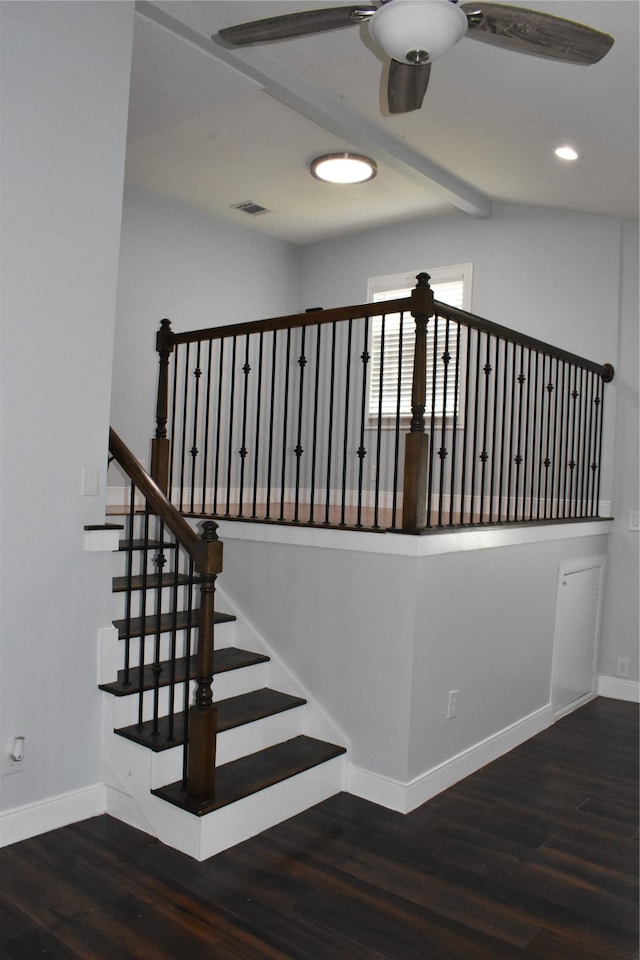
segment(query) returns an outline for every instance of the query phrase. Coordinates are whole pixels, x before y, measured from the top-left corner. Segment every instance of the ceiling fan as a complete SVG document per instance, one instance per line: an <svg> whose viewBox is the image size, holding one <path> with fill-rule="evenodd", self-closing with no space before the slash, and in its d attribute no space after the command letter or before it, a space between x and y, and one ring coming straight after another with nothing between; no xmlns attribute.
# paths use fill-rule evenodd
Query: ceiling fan
<svg viewBox="0 0 640 960"><path fill-rule="evenodd" d="M466 2L458 4L457 0L383 0L358 6L340 6L293 13L250 22L222 29L211 38L222 45L242 46L303 36L366 23L373 40L391 58L387 90L389 113L404 113L421 108L429 80L432 62L444 54L464 36L520 53L577 64L594 64L604 57L613 44L613 38L593 28L546 13L493 2Z"/></svg>

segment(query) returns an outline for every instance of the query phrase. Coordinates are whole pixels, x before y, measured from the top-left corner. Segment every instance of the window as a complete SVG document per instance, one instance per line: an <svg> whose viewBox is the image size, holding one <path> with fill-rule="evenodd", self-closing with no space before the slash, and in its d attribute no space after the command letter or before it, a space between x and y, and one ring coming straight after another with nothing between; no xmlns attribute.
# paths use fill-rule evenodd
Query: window
<svg viewBox="0 0 640 960"><path fill-rule="evenodd" d="M410 418L415 325L413 317L408 312L402 316L388 313L383 321L381 316L372 318L371 355L368 407L369 418L395 419L399 396L401 418ZM427 326L427 407L429 414L434 387L432 373L435 368L435 394L434 413L436 417L451 417L455 409L460 412L460 383L458 377L458 397L456 391L455 364L461 359L464 345L458 334L458 325L451 322L447 333L445 321L431 318ZM472 264L464 264L428 270L431 286L436 300L461 309L470 310ZM368 289L368 302L380 302L409 296L416 283L415 274L401 274L370 279ZM445 346L450 359L448 365L442 362ZM437 346L437 359L434 365L434 346ZM384 358L382 355L384 336Z"/></svg>

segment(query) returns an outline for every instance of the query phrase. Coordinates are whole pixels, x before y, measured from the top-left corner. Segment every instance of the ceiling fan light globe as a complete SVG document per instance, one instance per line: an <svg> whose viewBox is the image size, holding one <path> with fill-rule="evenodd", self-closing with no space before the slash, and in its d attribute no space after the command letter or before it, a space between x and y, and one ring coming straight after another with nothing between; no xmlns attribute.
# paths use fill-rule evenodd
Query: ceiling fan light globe
<svg viewBox="0 0 640 960"><path fill-rule="evenodd" d="M393 0L378 9L369 22L368 27L373 40L394 60L405 63L420 63L431 62L442 56L458 42L467 31L468 23L466 14L451 0ZM416 53L420 53L420 59L416 59Z"/></svg>

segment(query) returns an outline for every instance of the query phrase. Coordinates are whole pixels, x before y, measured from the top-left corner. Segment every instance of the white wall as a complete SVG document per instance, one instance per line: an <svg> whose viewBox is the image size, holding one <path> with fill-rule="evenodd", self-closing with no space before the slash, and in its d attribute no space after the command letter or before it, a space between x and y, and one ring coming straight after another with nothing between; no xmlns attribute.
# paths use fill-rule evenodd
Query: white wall
<svg viewBox="0 0 640 960"><path fill-rule="evenodd" d="M546 726L552 719L550 704L557 582L560 563L606 555L607 535L582 523L581 535L567 527L561 540L555 527L509 531L510 542L494 531L413 538L400 535L290 530L222 521L218 530L224 545L223 591L338 725L349 742L348 762L373 789L365 794L384 801L389 783L404 788L484 741L531 722ZM460 690L457 719L446 720L448 690Z"/></svg>
<svg viewBox="0 0 640 960"><path fill-rule="evenodd" d="M199 212L177 201L165 200L137 189L125 190L113 377L112 426L143 463L149 462L150 438L154 435L158 361L154 346L161 319L170 318L175 333L293 313L297 311L297 252L292 246Z"/></svg>
<svg viewBox="0 0 640 960"><path fill-rule="evenodd" d="M100 702L96 684L96 634L107 621L109 581L101 556L83 552L83 524L104 522L106 455L133 13L133 3L2 3L2 211L3 223L1 435L1 734L2 745L18 734L26 737L24 772L2 779L0 803L3 811L83 789L101 780ZM80 497L81 467L96 466L101 471L99 496Z"/></svg>
<svg viewBox="0 0 640 960"><path fill-rule="evenodd" d="M637 224L624 224L623 242L620 324L620 342L616 367L617 413L613 501L614 527L610 545L607 586L605 590L601 647L600 673L607 676L615 676L617 657L630 658L629 680L639 682L639 532L629 530L629 511L639 511L639 434L639 338L638 275L639 257Z"/></svg>

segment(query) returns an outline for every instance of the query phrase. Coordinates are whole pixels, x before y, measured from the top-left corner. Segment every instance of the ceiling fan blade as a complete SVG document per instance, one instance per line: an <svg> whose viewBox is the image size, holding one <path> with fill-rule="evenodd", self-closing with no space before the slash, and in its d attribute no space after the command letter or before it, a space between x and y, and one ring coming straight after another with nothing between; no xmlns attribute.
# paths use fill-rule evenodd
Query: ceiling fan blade
<svg viewBox="0 0 640 960"><path fill-rule="evenodd" d="M391 60L389 72L387 94L389 111L393 114L405 113L419 109L422 104L429 80L431 68L431 63L417 65L401 63L395 60Z"/></svg>
<svg viewBox="0 0 640 960"><path fill-rule="evenodd" d="M377 11L377 4L366 3L360 6L341 6L294 13L250 22L222 29L212 38L236 46L293 38L355 25L367 20Z"/></svg>
<svg viewBox="0 0 640 960"><path fill-rule="evenodd" d="M596 64L609 50L614 42L612 37L585 25L537 11L480 0L480 3L466 2L460 6L468 17L469 25L466 36L484 42L517 52L571 63Z"/></svg>

